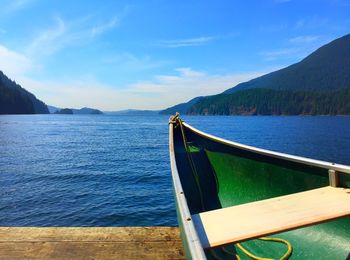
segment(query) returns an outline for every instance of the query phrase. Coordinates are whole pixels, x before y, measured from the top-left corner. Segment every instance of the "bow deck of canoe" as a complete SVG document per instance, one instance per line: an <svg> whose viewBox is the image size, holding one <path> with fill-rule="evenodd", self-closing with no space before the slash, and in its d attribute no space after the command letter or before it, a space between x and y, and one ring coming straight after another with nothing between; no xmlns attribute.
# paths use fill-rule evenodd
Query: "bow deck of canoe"
<svg viewBox="0 0 350 260"><path fill-rule="evenodd" d="M183 259L184 257L180 238L178 228L174 227L76 227L72 228L52 227L36 228L38 227L0 227L0 259Z"/></svg>

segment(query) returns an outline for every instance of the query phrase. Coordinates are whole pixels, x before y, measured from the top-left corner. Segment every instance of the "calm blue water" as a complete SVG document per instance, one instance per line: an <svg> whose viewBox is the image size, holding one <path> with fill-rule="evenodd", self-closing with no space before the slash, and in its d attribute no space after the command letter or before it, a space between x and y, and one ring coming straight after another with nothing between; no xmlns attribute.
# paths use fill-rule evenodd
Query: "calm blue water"
<svg viewBox="0 0 350 260"><path fill-rule="evenodd" d="M155 225L176 225L175 205L173 200L168 153L168 116L145 117L141 116L106 116L32 115L30 116L0 116L0 226L132 226ZM350 165L350 117L225 117L184 117L185 121L202 130L224 138L263 148Z"/></svg>

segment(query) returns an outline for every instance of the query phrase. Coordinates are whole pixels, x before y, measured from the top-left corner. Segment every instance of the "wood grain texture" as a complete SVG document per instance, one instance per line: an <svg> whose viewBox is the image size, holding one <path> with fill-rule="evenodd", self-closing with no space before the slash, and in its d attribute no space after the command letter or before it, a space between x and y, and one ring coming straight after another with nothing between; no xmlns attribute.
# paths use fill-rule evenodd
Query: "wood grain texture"
<svg viewBox="0 0 350 260"><path fill-rule="evenodd" d="M184 256L178 228L172 227L121 227L69 228L55 227L43 228L21 227L0 227L0 259L141 259L184 259Z"/></svg>
<svg viewBox="0 0 350 260"><path fill-rule="evenodd" d="M329 187L326 187L317 189L250 203L201 213L192 216L195 225L202 244L205 248L218 246L225 244L238 242L280 232L327 221L341 217L350 216L350 189Z"/></svg>

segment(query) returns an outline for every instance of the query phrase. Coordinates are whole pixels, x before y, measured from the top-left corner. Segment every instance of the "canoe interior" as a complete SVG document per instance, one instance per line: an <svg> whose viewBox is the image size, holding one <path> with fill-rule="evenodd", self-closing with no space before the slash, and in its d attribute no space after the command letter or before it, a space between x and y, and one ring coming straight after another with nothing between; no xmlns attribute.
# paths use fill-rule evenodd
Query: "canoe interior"
<svg viewBox="0 0 350 260"><path fill-rule="evenodd" d="M227 145L215 140L209 139L184 126L184 132L187 140L188 148L195 170L191 165L189 157L185 147L180 127L174 127L174 149L178 173L187 201L191 214L195 214L205 211L256 201L322 187L329 185L328 169L317 167L273 157ZM277 234L270 236L286 239L293 245L293 253L291 259L345 259L350 256L350 218L346 217L329 222ZM286 247L282 244L257 240L250 240L242 243L249 251L258 256L270 258L278 258L284 254ZM243 259L250 259L233 245L229 245L224 247L207 250L205 253L208 258L233 258L226 252L236 253ZM340 186L350 187L350 175L340 173ZM239 221L239 219L232 219L232 221Z"/></svg>

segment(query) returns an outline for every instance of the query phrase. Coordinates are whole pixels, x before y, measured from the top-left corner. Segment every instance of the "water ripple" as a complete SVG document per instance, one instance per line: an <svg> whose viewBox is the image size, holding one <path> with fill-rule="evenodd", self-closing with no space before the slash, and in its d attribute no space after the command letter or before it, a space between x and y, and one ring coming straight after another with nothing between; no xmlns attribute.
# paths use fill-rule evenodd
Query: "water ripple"
<svg viewBox="0 0 350 260"><path fill-rule="evenodd" d="M177 225L171 182L168 152L168 116L143 117L139 116L75 116L36 115L32 116L0 116L0 226L130 226ZM350 117L185 117L186 121L207 132L229 139L256 146L288 153L347 164L350 164Z"/></svg>

